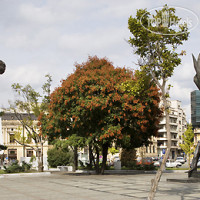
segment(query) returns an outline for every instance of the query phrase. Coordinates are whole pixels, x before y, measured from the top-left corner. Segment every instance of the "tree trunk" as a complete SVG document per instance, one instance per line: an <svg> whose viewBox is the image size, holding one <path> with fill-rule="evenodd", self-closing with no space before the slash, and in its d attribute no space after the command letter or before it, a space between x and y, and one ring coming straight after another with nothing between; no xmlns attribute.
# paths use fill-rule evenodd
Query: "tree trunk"
<svg viewBox="0 0 200 200"><path fill-rule="evenodd" d="M43 172L44 171L43 156L43 142L42 141L40 142L41 148L41 155L38 148L37 148L36 152L38 153L38 170L39 172Z"/></svg>
<svg viewBox="0 0 200 200"><path fill-rule="evenodd" d="M104 171L106 167L107 157L108 152L108 148L109 146L107 142L106 144L104 144L102 145L102 149L103 159L101 169L101 174L104 174Z"/></svg>
<svg viewBox="0 0 200 200"><path fill-rule="evenodd" d="M99 149L100 148L96 147L96 166L95 164L96 168L96 173L99 174Z"/></svg>
<svg viewBox="0 0 200 200"><path fill-rule="evenodd" d="M189 152L188 154L188 167L190 170L190 158L191 154Z"/></svg>
<svg viewBox="0 0 200 200"><path fill-rule="evenodd" d="M166 151L160 167L158 170L154 179L153 178L151 184L151 189L149 194L148 196L148 200L153 200L155 196L155 195L158 185L159 182L163 172L165 168L166 162L170 154L171 148L171 135L170 131L169 116L169 112L167 102L167 100L165 96L163 96L163 101L164 107L166 118L166 123L167 139L167 151ZM165 94L165 93L166 92L162 93Z"/></svg>
<svg viewBox="0 0 200 200"><path fill-rule="evenodd" d="M78 168L78 147L76 146L74 146L74 166L73 171L75 172Z"/></svg>
<svg viewBox="0 0 200 200"><path fill-rule="evenodd" d="M41 170L43 173L44 169L43 156L43 141L41 144Z"/></svg>
<svg viewBox="0 0 200 200"><path fill-rule="evenodd" d="M94 161L94 158L92 148L92 144L89 144L89 169L92 170L92 165ZM95 163L94 164L95 166Z"/></svg>

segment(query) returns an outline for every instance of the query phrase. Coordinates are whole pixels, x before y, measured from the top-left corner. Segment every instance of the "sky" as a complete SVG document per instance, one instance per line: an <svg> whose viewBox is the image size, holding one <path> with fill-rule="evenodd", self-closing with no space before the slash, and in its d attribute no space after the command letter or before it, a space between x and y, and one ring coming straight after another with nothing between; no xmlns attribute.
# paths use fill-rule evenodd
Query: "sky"
<svg viewBox="0 0 200 200"><path fill-rule="evenodd" d="M41 87L45 82L45 75L50 74L53 80L51 91L60 86L60 81L64 79L75 70L74 64L79 63L86 62L89 56L93 56L97 55L100 58L106 57L113 63L115 67L126 67L134 70L139 67L136 65L138 57L133 53L133 49L127 41L131 35L128 28L128 19L131 15L135 17L137 9L145 9L150 10L155 8L162 7L165 3L169 6L180 7L190 15L194 14L200 20L200 2L196 0L183 1L169 0L165 1L155 0L80 0L0 0L0 59L6 63L6 70L4 74L0 76L0 107L8 107L8 101L14 101L15 97L11 87L12 83L19 83L24 86L29 84L37 91L41 91ZM186 56L182 57L182 64L175 69L173 77L169 80L173 87L170 92L170 96L172 100L178 100L182 102L182 106L186 113L187 119L189 122L191 113L190 108L190 92L197 89L193 81L195 73L193 65L192 54L197 57L200 52L200 23L196 23L196 26L191 30L189 39L182 45L181 49L186 50Z"/></svg>

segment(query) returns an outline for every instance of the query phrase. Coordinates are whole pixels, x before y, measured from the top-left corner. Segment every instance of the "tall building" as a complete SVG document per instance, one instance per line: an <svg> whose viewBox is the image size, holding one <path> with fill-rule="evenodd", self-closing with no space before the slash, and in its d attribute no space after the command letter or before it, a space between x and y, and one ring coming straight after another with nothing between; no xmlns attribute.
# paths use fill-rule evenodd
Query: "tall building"
<svg viewBox="0 0 200 200"><path fill-rule="evenodd" d="M173 159L176 159L176 157L182 154L182 151L179 145L183 143L182 138L183 133L186 131L187 125L186 116L184 111L181 107L181 102L177 100L173 100L168 102L170 107L169 109L170 111L169 115L170 119L170 123L171 143L171 152L169 157ZM157 140L157 152L159 157L163 156L164 152L165 153L167 146L167 141L166 122L166 118L164 113L163 117L160 122L159 126L159 130Z"/></svg>
<svg viewBox="0 0 200 200"><path fill-rule="evenodd" d="M197 143L200 139L200 91L198 90L196 90L191 92L191 122L194 129L194 144L196 145Z"/></svg>
<svg viewBox="0 0 200 200"><path fill-rule="evenodd" d="M183 151L181 149L179 145L183 143L182 138L182 136L185 131L187 127L187 125L186 116L184 111L181 107L181 102L177 100L172 100L174 101L168 101L169 107L170 123L171 143L171 152L169 156L172 159L176 159L177 156L181 155ZM165 154L167 147L167 140L166 121L166 117L164 113L161 119L159 126L158 136L156 137L151 138L151 140L152 144L147 147L140 148L140 149L137 154L139 157L142 151L145 157L161 157Z"/></svg>
<svg viewBox="0 0 200 200"><path fill-rule="evenodd" d="M198 90L194 90L196 91L192 91L191 94L191 119L192 125L194 129L196 128L200 128L200 91Z"/></svg>

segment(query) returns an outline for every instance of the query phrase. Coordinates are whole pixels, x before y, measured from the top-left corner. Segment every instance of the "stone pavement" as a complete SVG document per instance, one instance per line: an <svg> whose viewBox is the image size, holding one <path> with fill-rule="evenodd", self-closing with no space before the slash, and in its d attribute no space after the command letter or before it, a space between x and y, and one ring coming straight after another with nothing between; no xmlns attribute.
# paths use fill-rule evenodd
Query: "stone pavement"
<svg viewBox="0 0 200 200"><path fill-rule="evenodd" d="M151 179L155 177L155 174L146 174L124 175L86 175L80 174L75 175L55 173L50 175L42 176L29 176L25 177L21 176L11 176L3 178L0 178L0 199L3 200L68 200L70 199L75 200L138 200L147 199L148 191L149 193ZM156 194L155 200L193 200L200 199L200 183L185 183L169 182L165 180L174 178L183 179L187 178L187 174L182 172L177 173L164 173L159 184L158 190Z"/></svg>

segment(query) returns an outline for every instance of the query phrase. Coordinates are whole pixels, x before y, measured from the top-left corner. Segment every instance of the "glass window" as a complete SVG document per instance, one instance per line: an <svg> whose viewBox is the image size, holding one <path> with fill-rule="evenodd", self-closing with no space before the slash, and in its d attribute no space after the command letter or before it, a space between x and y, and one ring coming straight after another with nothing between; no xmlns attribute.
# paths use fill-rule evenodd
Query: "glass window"
<svg viewBox="0 0 200 200"><path fill-rule="evenodd" d="M33 150L27 150L27 157L33 157Z"/></svg>
<svg viewBox="0 0 200 200"><path fill-rule="evenodd" d="M12 159L17 159L17 149L9 149L8 152L8 156L9 160Z"/></svg>
<svg viewBox="0 0 200 200"><path fill-rule="evenodd" d="M14 143L15 141L15 135L14 134L10 134L10 143Z"/></svg>
<svg viewBox="0 0 200 200"><path fill-rule="evenodd" d="M37 151L36 152L36 157L41 157L41 150Z"/></svg>

